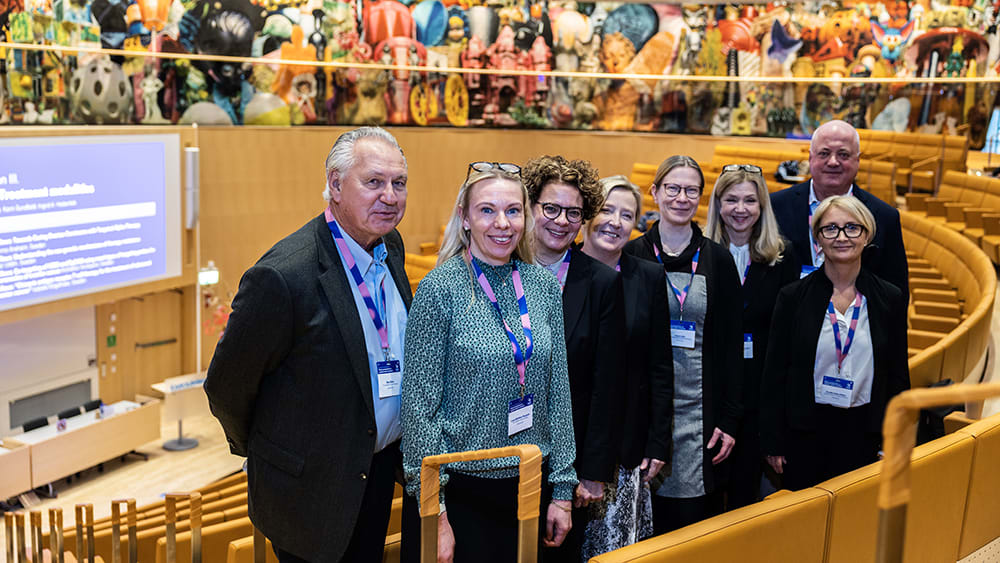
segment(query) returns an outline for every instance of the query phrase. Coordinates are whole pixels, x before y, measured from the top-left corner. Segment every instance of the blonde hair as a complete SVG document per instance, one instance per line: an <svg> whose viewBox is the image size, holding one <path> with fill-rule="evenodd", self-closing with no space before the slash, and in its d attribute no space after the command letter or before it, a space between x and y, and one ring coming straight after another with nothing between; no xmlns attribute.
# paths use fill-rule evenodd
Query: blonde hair
<svg viewBox="0 0 1000 563"><path fill-rule="evenodd" d="M825 214L832 209L839 209L849 214L860 224L864 227L868 235L866 242L870 243L874 238L876 230L876 225L874 217L868 208L859 200L851 195L841 195L825 198L818 206L814 212L811 227L814 240L819 240L819 233Z"/></svg>
<svg viewBox="0 0 1000 563"><path fill-rule="evenodd" d="M597 207L599 213L607 201L610 195L614 190L619 189L629 192L635 199L636 205L634 221L637 222L642 208L642 196L639 187L634 184L624 175L616 175L599 179L602 192L602 196ZM585 231L589 233L594 223L596 216L588 220L585 226Z"/></svg>
<svg viewBox="0 0 1000 563"><path fill-rule="evenodd" d="M452 215L446 226L436 265L440 265L456 255L464 255L471 242L470 235L463 225L463 216L467 213L472 187L482 181L490 179L499 179L515 182L521 190L524 220L524 229L511 257L526 263L532 263L534 259L531 237L534 227L534 221L533 214L528 210L529 204L528 193L523 183L518 175L505 172L497 168L482 172L472 171L460 188L456 200Z"/></svg>
<svg viewBox="0 0 1000 563"><path fill-rule="evenodd" d="M760 216L752 228L749 247L752 261L773 265L781 261L786 244L785 240L781 237L776 219L771 206L769 194L764 177L759 173L751 173L741 169L735 171L723 172L716 181L709 203L705 237L726 246L730 243L727 231L721 217L721 201L726 192L735 185L747 182L754 186L760 207Z"/></svg>

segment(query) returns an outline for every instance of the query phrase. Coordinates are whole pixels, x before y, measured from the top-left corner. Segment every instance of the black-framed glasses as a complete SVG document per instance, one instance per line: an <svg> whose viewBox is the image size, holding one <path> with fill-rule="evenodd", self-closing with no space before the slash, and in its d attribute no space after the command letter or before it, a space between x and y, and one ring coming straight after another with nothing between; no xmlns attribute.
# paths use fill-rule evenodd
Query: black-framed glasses
<svg viewBox="0 0 1000 563"><path fill-rule="evenodd" d="M504 173L520 176L521 167L512 163L503 163L483 161L476 161L478 162L473 162L468 165L466 181L468 179L472 171L481 172L489 172L494 170L498 170Z"/></svg>
<svg viewBox="0 0 1000 563"><path fill-rule="evenodd" d="M565 211L567 221L571 223L580 223L583 218L583 210L579 207L566 207L553 203L545 203L539 202L543 215L550 220L556 220Z"/></svg>
<svg viewBox="0 0 1000 563"><path fill-rule="evenodd" d="M723 172L732 172L743 171L752 174L762 175L762 171L761 167L755 165L749 164L727 164L722 169Z"/></svg>
<svg viewBox="0 0 1000 563"><path fill-rule="evenodd" d="M661 187L663 188L667 196L672 197L676 197L683 191L688 199L692 199L692 200L700 198L702 188L697 186L683 186L675 184L663 184Z"/></svg>
<svg viewBox="0 0 1000 563"><path fill-rule="evenodd" d="M847 223L842 227L835 224L830 224L820 227L819 232L824 239L831 240L838 238L842 231L848 239L852 239L860 237L866 230L865 226L854 223Z"/></svg>

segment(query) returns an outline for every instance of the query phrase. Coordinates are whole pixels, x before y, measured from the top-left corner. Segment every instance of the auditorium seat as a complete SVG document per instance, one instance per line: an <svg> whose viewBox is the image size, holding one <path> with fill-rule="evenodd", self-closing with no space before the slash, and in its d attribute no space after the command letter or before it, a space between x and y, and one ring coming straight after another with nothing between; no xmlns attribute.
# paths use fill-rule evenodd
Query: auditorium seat
<svg viewBox="0 0 1000 563"><path fill-rule="evenodd" d="M956 561L968 489L967 480L971 469L975 443L973 437L963 434L951 434L916 447L911 457L911 478L912 496L908 507L903 560L912 563ZM828 525L826 563L852 563L875 560L878 514L876 501L882 462L877 462L821 483L816 487L833 494L831 514Z"/></svg>
<svg viewBox="0 0 1000 563"><path fill-rule="evenodd" d="M228 546L225 563L253 563L253 535L231 541ZM266 563L279 563L275 555L270 540L265 539L266 545Z"/></svg>
<svg viewBox="0 0 1000 563"><path fill-rule="evenodd" d="M749 506L743 507L686 527L591 559L593 563L663 562L730 563L734 561L793 561L799 563L822 563L825 549L827 521L830 509L831 494L825 490L812 488L800 491L785 493Z"/></svg>
<svg viewBox="0 0 1000 563"><path fill-rule="evenodd" d="M1000 536L1000 480L997 476L1000 465L1000 415L994 415L959 430L955 433L972 437L975 441L971 472L968 481L968 490L958 558L965 558Z"/></svg>
<svg viewBox="0 0 1000 563"><path fill-rule="evenodd" d="M226 561L230 542L253 534L253 527L249 518L242 518L238 520L207 525L203 521L202 536L202 559L205 563ZM176 534L177 548L177 563L191 563L191 531ZM156 541L155 558L145 560L159 563L166 563L166 537L161 537ZM322 533L321 529L318 533Z"/></svg>

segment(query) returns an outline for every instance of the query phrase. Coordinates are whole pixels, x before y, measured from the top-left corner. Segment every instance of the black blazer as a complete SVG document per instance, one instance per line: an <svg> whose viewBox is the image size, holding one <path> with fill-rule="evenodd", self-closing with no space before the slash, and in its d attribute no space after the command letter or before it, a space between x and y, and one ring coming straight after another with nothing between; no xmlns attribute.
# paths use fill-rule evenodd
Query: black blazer
<svg viewBox="0 0 1000 563"><path fill-rule="evenodd" d="M703 236L699 227L692 222L694 232L689 246L677 257L667 257L660 245L658 225L656 221L644 235L627 243L623 252L658 264L653 249L657 246L664 261L664 271L690 271L692 258L697 248L701 249L697 273L706 276L708 299L708 306L703 334L703 401L704 405L703 432L704 443L708 444L716 426L733 437L737 437L743 412L742 398L742 306L738 274L732 256L727 249ZM706 492L712 492L727 479L728 462L713 467L711 460L717 453L718 445L712 450L706 450L702 460ZM670 323L667 317L663 322Z"/></svg>
<svg viewBox="0 0 1000 563"><path fill-rule="evenodd" d="M624 333L624 311L621 279L617 272L582 252L578 246L573 246L563 294L563 304L568 366L577 454L575 467L579 478L604 482L612 481L616 470L622 429L621 419L624 397L617 390L625 376L620 353L621 338Z"/></svg>
<svg viewBox="0 0 1000 563"><path fill-rule="evenodd" d="M298 556L313 561L339 561L349 543L361 505L377 435L364 333L348 280L323 214L276 244L244 274L232 305L233 311L209 367L205 387L213 413L223 425L232 453L247 456L249 514L254 524L276 544ZM404 249L400 235L395 230L385 237L389 269L406 306L413 300L403 266Z"/></svg>
<svg viewBox="0 0 1000 563"><path fill-rule="evenodd" d="M827 321L827 308L834 288L821 267L805 278L787 286L779 293L773 316L762 386L760 419L762 447L765 455L784 455L786 430L790 428L806 431L816 429L816 408L813 372L817 345L823 322ZM885 409L890 398L909 387L907 340L907 305L900 290L862 267L855 286L866 297L874 360L874 373L871 392L869 432L880 433Z"/></svg>
<svg viewBox="0 0 1000 563"><path fill-rule="evenodd" d="M620 357L628 362L628 378L624 388L625 404L621 450L621 464L627 468L635 468L645 456L669 463L672 449L673 387L673 360L669 329L664 319L670 318L663 270L658 265L623 253L619 262L624 293L625 319L626 325L624 355Z"/></svg>
<svg viewBox="0 0 1000 563"><path fill-rule="evenodd" d="M873 214L877 226L875 236L863 255L863 266L879 277L902 290L904 297L908 302L908 266L902 238L899 211L854 184L852 192ZM810 183L806 181L771 194L771 203L781 232L792 244L792 252L785 252L794 256L800 266L812 264L809 233L809 197Z"/></svg>
<svg viewBox="0 0 1000 563"><path fill-rule="evenodd" d="M741 289L743 303L743 334L751 333L753 343L753 358L743 360L743 402L746 417L756 417L760 403L761 379L769 338L772 315L779 291L786 285L799 279L800 268L795 259L787 257L788 249L786 249L786 256L779 262L773 265L756 262L752 262L746 279ZM756 420L747 420L756 427Z"/></svg>

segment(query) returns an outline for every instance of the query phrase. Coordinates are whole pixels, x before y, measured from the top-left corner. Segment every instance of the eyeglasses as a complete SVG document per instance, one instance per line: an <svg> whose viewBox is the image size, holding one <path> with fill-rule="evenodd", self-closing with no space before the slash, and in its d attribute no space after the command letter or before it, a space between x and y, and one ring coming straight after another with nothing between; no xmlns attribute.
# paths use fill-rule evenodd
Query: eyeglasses
<svg viewBox="0 0 1000 563"><path fill-rule="evenodd" d="M469 163L467 171L467 181L473 170L474 171L479 172L489 172L494 170L513 175L520 175L521 168L518 165L510 163L502 163L483 161Z"/></svg>
<svg viewBox="0 0 1000 563"><path fill-rule="evenodd" d="M703 188L696 186L682 186L674 184L664 184L661 186L665 191L666 195L670 197L676 197L683 191L688 199L699 199L702 189Z"/></svg>
<svg viewBox="0 0 1000 563"><path fill-rule="evenodd" d="M855 154L846 150L839 150L835 152L828 149L821 149L815 152L810 153L823 161L828 161L832 155L834 156L838 162L845 162L855 158Z"/></svg>
<svg viewBox="0 0 1000 563"><path fill-rule="evenodd" d="M551 220L555 220L565 211L567 221L574 224L582 221L583 217L583 210L579 207L564 207L554 203L540 203L542 213L545 217Z"/></svg>
<svg viewBox="0 0 1000 563"><path fill-rule="evenodd" d="M842 227L835 224L830 224L823 226L819 229L819 233L824 239L831 240L838 238L842 231L848 239L852 239L860 237L866 230L864 226L854 223L847 223Z"/></svg>
<svg viewBox="0 0 1000 563"><path fill-rule="evenodd" d="M762 175L762 169L758 166L750 164L730 164L724 166L722 170L724 172L731 172L744 171L748 173L753 174Z"/></svg>

